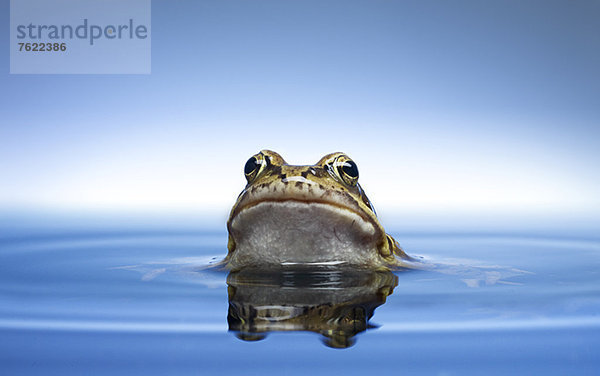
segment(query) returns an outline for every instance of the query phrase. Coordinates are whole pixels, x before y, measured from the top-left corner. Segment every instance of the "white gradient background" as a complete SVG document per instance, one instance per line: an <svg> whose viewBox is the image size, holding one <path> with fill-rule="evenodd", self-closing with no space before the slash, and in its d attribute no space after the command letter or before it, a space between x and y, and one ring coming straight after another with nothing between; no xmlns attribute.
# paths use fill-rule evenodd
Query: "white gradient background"
<svg viewBox="0 0 600 376"><path fill-rule="evenodd" d="M599 185L600 181L600 1L152 1L152 75L9 75L8 36L9 0L2 0L1 93L0 158L0 207L6 210L178 211L226 214L245 183L241 170L247 158L264 147L277 151L291 164L310 164L331 151L345 151L358 163L361 182L382 217L445 215L448 220L472 212L476 222L481 213L501 213L507 218L533 214L596 218L600 205Z"/></svg>

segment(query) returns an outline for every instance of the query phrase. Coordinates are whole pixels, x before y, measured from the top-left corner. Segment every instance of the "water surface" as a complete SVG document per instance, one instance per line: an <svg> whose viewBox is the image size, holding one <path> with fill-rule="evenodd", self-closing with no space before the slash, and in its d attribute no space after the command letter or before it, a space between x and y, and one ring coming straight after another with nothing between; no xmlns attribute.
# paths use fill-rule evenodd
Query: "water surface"
<svg viewBox="0 0 600 376"><path fill-rule="evenodd" d="M432 270L403 271L381 276L349 276L344 273L321 272L308 277L291 274L271 276L234 275L202 268L225 254L226 234L224 230L190 230L188 226L58 226L5 226L0 236L0 364L1 374L79 375L84 374L199 374L229 372L249 374L303 374L307 372L361 374L380 371L401 373L445 375L484 374L597 374L600 366L600 239L593 233L567 236L554 233L511 231L481 233L477 231L447 233L390 231L410 254L422 256ZM299 316L291 324L282 319L272 326L260 320L262 313L270 317ZM256 309L271 304L268 310Z"/></svg>

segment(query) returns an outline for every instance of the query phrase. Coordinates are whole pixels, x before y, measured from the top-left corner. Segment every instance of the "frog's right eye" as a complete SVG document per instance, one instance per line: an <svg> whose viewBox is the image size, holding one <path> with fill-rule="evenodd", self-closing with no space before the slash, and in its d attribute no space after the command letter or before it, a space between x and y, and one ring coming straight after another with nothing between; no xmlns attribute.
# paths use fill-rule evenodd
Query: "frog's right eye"
<svg viewBox="0 0 600 376"><path fill-rule="evenodd" d="M262 153L258 153L250 158L246 163L244 169L244 173L248 183L250 183L255 180L258 175L264 170L268 163L267 159Z"/></svg>

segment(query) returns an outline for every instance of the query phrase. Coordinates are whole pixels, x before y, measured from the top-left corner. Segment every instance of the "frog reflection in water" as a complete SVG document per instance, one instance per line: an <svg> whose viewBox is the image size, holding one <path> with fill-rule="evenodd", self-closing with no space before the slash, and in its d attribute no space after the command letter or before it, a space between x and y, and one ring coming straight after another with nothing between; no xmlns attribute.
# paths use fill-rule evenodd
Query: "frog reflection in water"
<svg viewBox="0 0 600 376"><path fill-rule="evenodd" d="M303 270L265 270L247 269L230 273L227 279L229 300L228 319L229 328L242 340L253 341L264 339L268 332L279 331L309 331L321 334L326 345L335 348L346 348L354 344L356 335L372 327L368 322L377 307L384 303L397 284L398 277L390 272L375 272L364 270L339 270L341 268L317 267Z"/></svg>
<svg viewBox="0 0 600 376"><path fill-rule="evenodd" d="M409 266L411 260L392 237L386 234L378 220L373 207L358 182L358 166L344 153L331 153L320 159L315 165L301 166L288 165L280 155L272 151L264 150L248 159L244 171L248 184L239 196L231 212L228 222L228 254L223 262L226 267L234 271L249 267L267 267L287 265L347 265L364 269L384 271Z"/></svg>

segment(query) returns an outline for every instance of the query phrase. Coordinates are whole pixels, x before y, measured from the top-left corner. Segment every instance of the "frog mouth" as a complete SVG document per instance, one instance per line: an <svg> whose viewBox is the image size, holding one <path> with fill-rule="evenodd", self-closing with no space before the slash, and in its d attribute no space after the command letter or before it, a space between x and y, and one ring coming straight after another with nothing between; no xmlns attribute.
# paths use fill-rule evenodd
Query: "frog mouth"
<svg viewBox="0 0 600 376"><path fill-rule="evenodd" d="M372 236L376 234L376 229L372 222L356 211L343 205L324 200L304 200L289 198L285 199L268 199L252 202L240 207L238 211L232 215L230 223L233 229L238 222L248 220L268 222L280 225L275 227L284 227L288 230L300 227L307 227L311 228L313 223L321 223L324 227L334 226L341 223L350 225L355 231L368 236Z"/></svg>

